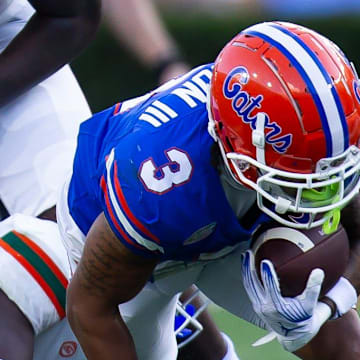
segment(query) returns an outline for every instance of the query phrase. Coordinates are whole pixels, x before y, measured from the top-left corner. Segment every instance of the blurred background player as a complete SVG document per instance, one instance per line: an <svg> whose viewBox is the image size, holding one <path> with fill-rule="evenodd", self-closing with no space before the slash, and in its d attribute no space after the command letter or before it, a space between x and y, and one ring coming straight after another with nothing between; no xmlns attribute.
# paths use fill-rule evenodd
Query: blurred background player
<svg viewBox="0 0 360 360"><path fill-rule="evenodd" d="M0 307L1 316L0 329L0 358L8 360L31 360L33 352L34 337L64 316L64 303L53 292L52 285L56 284L64 291L65 279L69 275L65 256L57 239L56 224L45 225L49 245L44 247L46 254L36 248L36 242L41 234L41 225L35 227L34 240L27 240L11 231L23 228L28 237L32 235L26 230L30 226L26 216L55 220L55 208L57 188L70 168L79 123L90 116L90 110L79 86L69 67L65 65L75 57L94 37L100 18L100 3L96 0L59 1L55 0L3 0L0 5L0 150L1 154L0 181L0 197L4 216L20 213L25 214L24 224L17 224L14 218L10 217L6 224L2 225L2 237L0 245L1 274ZM58 274L51 283L49 276ZM49 255L53 260L47 262Z"/></svg>
<svg viewBox="0 0 360 360"><path fill-rule="evenodd" d="M104 17L114 36L118 40L121 45L125 45L136 57L144 66L153 72L159 84L163 83L170 79L187 72L190 68L182 54L181 50L165 26L154 3L154 0L104 0L103 5Z"/></svg>

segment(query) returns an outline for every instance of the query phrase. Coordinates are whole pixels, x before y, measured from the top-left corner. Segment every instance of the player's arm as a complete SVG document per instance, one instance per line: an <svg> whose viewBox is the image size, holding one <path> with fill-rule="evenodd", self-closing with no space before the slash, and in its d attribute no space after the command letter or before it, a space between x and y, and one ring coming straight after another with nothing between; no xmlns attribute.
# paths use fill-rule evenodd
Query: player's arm
<svg viewBox="0 0 360 360"><path fill-rule="evenodd" d="M34 341L34 331L30 323L15 303L10 300L4 292L0 289L0 307L1 311L0 332L0 358L8 360L15 360L20 359L27 360L31 360L33 351Z"/></svg>
<svg viewBox="0 0 360 360"><path fill-rule="evenodd" d="M68 289L67 300L67 313L70 324L82 347L88 359L117 360L120 353L123 359L130 360L137 359L134 344L130 334L118 310L118 305L131 299L141 290L151 274L157 262L153 259L148 259L135 255L126 248L114 234L102 213L96 220L89 232L81 260Z"/></svg>
<svg viewBox="0 0 360 360"><path fill-rule="evenodd" d="M113 32L115 37L131 51L135 54L138 59L146 66L154 70L158 78L160 84L176 76L182 75L189 70L189 67L184 61L181 56L180 51L175 41L167 30L154 4L154 0L104 0L104 11L107 21Z"/></svg>
<svg viewBox="0 0 360 360"><path fill-rule="evenodd" d="M350 243L351 252L350 261L344 275L353 285L357 291L357 294L360 294L360 195L357 195L351 202L347 207L342 210L341 221L348 235Z"/></svg>
<svg viewBox="0 0 360 360"><path fill-rule="evenodd" d="M179 348L178 360L199 359L203 358L206 359L223 359L227 352L231 353L231 343L220 331L206 308L196 318L202 325L203 329L200 334L183 347ZM197 292L197 288L193 285L181 294L180 300L183 304L188 302L189 299L193 298L190 303L194 306L197 312L206 305L200 294L194 297ZM228 357L232 359L239 359L234 352L231 357L228 353Z"/></svg>
<svg viewBox="0 0 360 360"><path fill-rule="evenodd" d="M320 358L325 360L332 359L358 359L360 356L360 322L358 314L355 310L351 310L342 317L332 321L326 322L313 340L303 348L295 353L302 358L311 360ZM344 275L354 285L359 295L360 289L360 196L358 195L342 212L342 224L346 230L350 241L351 249L351 255L349 264Z"/></svg>
<svg viewBox="0 0 360 360"><path fill-rule="evenodd" d="M351 310L341 318L325 323L315 338L305 347L297 352L297 355L306 359L316 359L320 358L325 360L330 359L356 359L360 357L360 322L358 314L355 310ZM359 295L360 289L360 197L358 194L347 207L342 210L342 224L347 232L351 248L350 261L344 275L353 285ZM326 357L324 353L325 352L333 357Z"/></svg>
<svg viewBox="0 0 360 360"><path fill-rule="evenodd" d="M287 350L292 351L300 358L306 360L336 360L340 359L357 360L360 356L360 321L357 312L350 308L356 301L356 292L346 281L338 284L330 291L333 302L328 296L325 303L330 306L327 310L330 316L330 308L333 313L344 316L322 323L328 318L321 315L317 308L323 312L319 306L320 302L313 302L315 307L309 306L312 316L303 322L301 327L296 328L301 322L294 322L295 327L291 328L292 320L283 327L292 330L278 337L279 341ZM351 247L351 255L349 264L344 275L355 287L359 294L360 286L360 198L358 195L342 212L342 223L347 231ZM271 314L267 311L271 308L267 301L261 313L264 318L277 333L282 333L276 327L282 320L280 315L287 307L291 308L296 304L293 310L300 309L299 304L306 305L306 297L302 296L300 302L291 303L296 299L287 298L284 302L276 288L277 278L275 273L269 271L266 276L262 276L266 290L265 293L272 293L271 299L275 299L281 306ZM255 285L260 291L250 291L251 298L256 298L255 307L260 308L262 300L258 296L261 292L260 284L256 285L257 277L251 275L248 271L252 267L251 261L247 261L251 266L244 266L244 274L247 270L247 277L245 283L247 290ZM316 282L312 281L311 288L315 289L321 282L319 278ZM252 261L250 252L246 258ZM273 286L266 286L267 281ZM299 336L295 333L300 329ZM327 305L320 305L323 309ZM305 345L299 347L300 342ZM294 310L290 315L296 314ZM317 296L313 297L317 301Z"/></svg>
<svg viewBox="0 0 360 360"><path fill-rule="evenodd" d="M33 86L46 78L75 57L93 38L100 20L100 0L28 0L35 9L35 13L23 29L0 55L0 106L4 105Z"/></svg>
<svg viewBox="0 0 360 360"><path fill-rule="evenodd" d="M356 360L360 358L360 323L358 314L355 310L351 310L340 318L326 322L322 327L317 335L306 345L295 353L299 358L307 360L336 360L341 359L352 360Z"/></svg>
<svg viewBox="0 0 360 360"><path fill-rule="evenodd" d="M346 359L353 360L357 359L360 352L360 325L358 317L355 311L351 310L352 305L356 302L356 294L351 285L350 302L348 300L341 280L325 296L329 296L330 292L332 297L336 299L335 304L338 304L337 311L333 312L335 316L345 315L333 321L333 325L325 322L332 316L332 306L318 300L322 283L324 278L324 272L320 269L312 270L303 293L293 298L281 296L279 280L273 265L269 260L263 260L260 265L261 282L256 272L254 257L250 249L244 254L242 266L244 285L255 311L272 330L283 347L288 351L293 352L302 359L309 360L321 359L326 360L337 360L342 358L346 352ZM336 342L336 346L328 341L329 333ZM342 331L347 326L350 332ZM258 344L264 343L265 339L261 339ZM333 296L334 290L337 295Z"/></svg>
<svg viewBox="0 0 360 360"><path fill-rule="evenodd" d="M297 352L297 355L305 359L316 359L320 358L325 360L330 359L358 359L360 356L360 322L358 314L355 310L351 310L342 317L333 321L328 321L320 330L316 337L305 347ZM351 248L350 261L344 275L352 284L359 295L360 291L360 197L358 194L347 207L342 210L342 224L347 232Z"/></svg>

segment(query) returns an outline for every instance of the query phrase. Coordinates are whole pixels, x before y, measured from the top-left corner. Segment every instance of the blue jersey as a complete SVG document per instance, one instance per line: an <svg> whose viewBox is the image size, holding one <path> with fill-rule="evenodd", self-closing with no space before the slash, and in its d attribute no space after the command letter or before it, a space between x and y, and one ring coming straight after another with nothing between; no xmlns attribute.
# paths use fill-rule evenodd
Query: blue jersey
<svg viewBox="0 0 360 360"><path fill-rule="evenodd" d="M251 230L244 229L239 223L227 200L216 169L211 165L211 147L215 144L207 130L208 119L206 107L206 95L212 72L212 64L202 66L142 97L119 104L95 115L81 125L68 199L70 214L85 235L97 216L103 211L113 231L126 246L136 253L147 256L156 256L162 259L193 260L203 253L215 252L250 238Z"/></svg>

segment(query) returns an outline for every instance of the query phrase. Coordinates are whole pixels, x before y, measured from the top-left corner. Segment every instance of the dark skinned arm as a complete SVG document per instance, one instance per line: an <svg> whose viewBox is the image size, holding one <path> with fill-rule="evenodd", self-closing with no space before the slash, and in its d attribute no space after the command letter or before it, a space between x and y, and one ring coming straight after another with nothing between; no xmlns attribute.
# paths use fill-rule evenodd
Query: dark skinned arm
<svg viewBox="0 0 360 360"><path fill-rule="evenodd" d="M88 360L118 360L120 355L122 360L133 360L137 359L133 340L118 310L118 304L123 303L133 298L143 287L149 278L158 260L144 258L135 255L122 245L120 241L111 230L103 214L96 219L88 234L81 260L68 289L67 298L67 313L70 324L81 345Z"/></svg>
<svg viewBox="0 0 360 360"><path fill-rule="evenodd" d="M216 360L223 359L227 351L227 345L223 338L221 333L211 316L206 308L196 319L203 325L203 329L199 335L179 350L177 360L186 360L197 359ZM180 300L184 302L191 297L197 288L194 285L181 294ZM197 295L191 302L198 311L204 303L200 295Z"/></svg>
<svg viewBox="0 0 360 360"><path fill-rule="evenodd" d="M0 289L0 314L1 318L0 325L0 358L8 360L16 360L20 359L25 360L33 360L34 332L30 323L15 303L10 300L4 292Z"/></svg>
<svg viewBox="0 0 360 360"><path fill-rule="evenodd" d="M355 310L351 310L339 319L325 323L313 340L303 348L296 353L300 358L310 360L340 360L344 359L351 360L360 359L360 322L358 314ZM351 203L347 207L342 210L342 224L346 230L349 238L351 250L349 265L343 275L354 285L359 295L360 289L360 197L358 194Z"/></svg>
<svg viewBox="0 0 360 360"><path fill-rule="evenodd" d="M23 29L0 55L0 106L7 103L48 77L79 54L93 39L99 24L101 9L100 0L29 0L36 12Z"/></svg>
<svg viewBox="0 0 360 360"><path fill-rule="evenodd" d="M342 224L347 232L350 243L351 252L350 261L348 266L345 272L344 276L352 283L356 290L358 295L360 294L360 195L357 195L353 200L347 207L342 210L341 220Z"/></svg>
<svg viewBox="0 0 360 360"><path fill-rule="evenodd" d="M358 360L360 357L360 323L358 314L355 310L351 310L340 318L326 322L315 337L305 346L296 352L295 354L302 359L309 360Z"/></svg>

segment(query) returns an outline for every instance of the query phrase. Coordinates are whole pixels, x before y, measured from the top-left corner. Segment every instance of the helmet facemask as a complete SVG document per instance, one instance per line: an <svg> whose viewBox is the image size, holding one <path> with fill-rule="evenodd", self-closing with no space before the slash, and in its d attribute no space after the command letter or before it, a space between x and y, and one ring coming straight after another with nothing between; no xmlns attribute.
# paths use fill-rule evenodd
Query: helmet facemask
<svg viewBox="0 0 360 360"><path fill-rule="evenodd" d="M360 184L360 152L357 147L352 146L346 151L344 163L339 166L329 168L325 171L317 171L311 174L302 174L285 172L262 164L249 157L235 153L226 153L226 161L230 160L241 182L257 191L257 200L259 208L264 212L282 224L296 228L309 228L321 225L330 217L333 210L342 208L359 192ZM255 183L244 175L244 162L257 168L259 175ZM309 214L307 221L300 223L293 217L288 220L283 217L284 213L301 214ZM320 159L319 163L325 161L330 163L337 158Z"/></svg>

